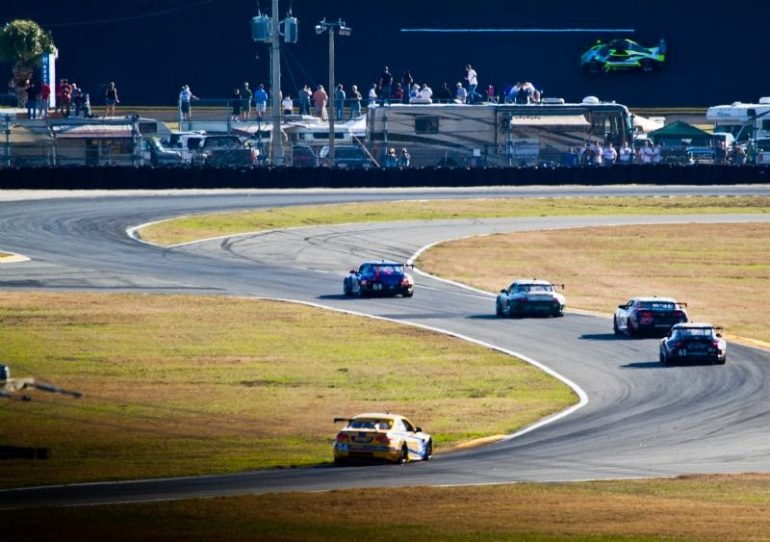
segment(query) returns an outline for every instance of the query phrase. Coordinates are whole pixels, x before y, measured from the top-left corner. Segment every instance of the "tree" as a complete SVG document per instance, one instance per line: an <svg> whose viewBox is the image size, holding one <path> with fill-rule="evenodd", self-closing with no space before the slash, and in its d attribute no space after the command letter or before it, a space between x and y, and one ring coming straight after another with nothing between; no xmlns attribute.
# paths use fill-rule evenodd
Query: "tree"
<svg viewBox="0 0 770 542"><path fill-rule="evenodd" d="M13 76L8 86L13 88L19 100L19 106L23 107L26 100L25 88L28 80L32 77L35 68L40 67L41 57L44 53L53 53L56 49L50 32L44 31L36 22L29 20L15 20L5 24L0 31L0 61L9 61L14 63L12 70Z"/></svg>

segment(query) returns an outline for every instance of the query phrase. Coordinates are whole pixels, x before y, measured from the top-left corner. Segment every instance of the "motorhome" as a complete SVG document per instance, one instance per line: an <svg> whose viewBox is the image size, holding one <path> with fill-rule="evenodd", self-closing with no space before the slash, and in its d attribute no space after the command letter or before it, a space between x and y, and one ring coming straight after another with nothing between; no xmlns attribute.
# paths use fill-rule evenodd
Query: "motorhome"
<svg viewBox="0 0 770 542"><path fill-rule="evenodd" d="M729 105L712 106L707 109L706 119L714 124L714 134L731 134L737 144L753 147L754 161L759 164L770 164L770 97L761 97L757 104L751 103L735 102Z"/></svg>
<svg viewBox="0 0 770 542"><path fill-rule="evenodd" d="M587 143L597 142L603 145L611 142L617 147L633 139L633 126L631 116L626 106L612 102L603 102L595 97L588 97L579 103L567 103L561 98L544 99L541 103L531 104L488 103L476 105L456 104L398 104L369 108L367 120L367 144L375 157L382 158L390 148L408 148L414 166L504 166L573 165L579 149Z"/></svg>

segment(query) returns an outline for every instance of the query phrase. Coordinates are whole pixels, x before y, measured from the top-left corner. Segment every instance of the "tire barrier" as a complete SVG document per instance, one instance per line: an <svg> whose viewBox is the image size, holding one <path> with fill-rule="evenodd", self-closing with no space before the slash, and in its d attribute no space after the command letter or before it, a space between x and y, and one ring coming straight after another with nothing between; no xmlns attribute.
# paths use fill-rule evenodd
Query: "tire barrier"
<svg viewBox="0 0 770 542"><path fill-rule="evenodd" d="M770 183L770 166L688 165L630 165L625 166L601 167L424 168L356 170L322 168L265 167L253 168L173 167L134 167L126 166L102 167L72 166L58 167L0 168L0 189L46 189L137 189L276 188L369 188L502 186L618 185L629 184L667 185L761 184Z"/></svg>

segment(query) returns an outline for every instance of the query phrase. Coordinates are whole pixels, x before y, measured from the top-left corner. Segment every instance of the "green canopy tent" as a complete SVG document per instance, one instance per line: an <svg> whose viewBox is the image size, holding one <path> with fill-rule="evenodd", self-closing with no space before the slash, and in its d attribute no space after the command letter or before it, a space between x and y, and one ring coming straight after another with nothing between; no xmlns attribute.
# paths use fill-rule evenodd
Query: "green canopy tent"
<svg viewBox="0 0 770 542"><path fill-rule="evenodd" d="M711 134L683 121L676 121L661 128L648 133L648 137L654 142L669 147L707 147L711 146L712 138Z"/></svg>

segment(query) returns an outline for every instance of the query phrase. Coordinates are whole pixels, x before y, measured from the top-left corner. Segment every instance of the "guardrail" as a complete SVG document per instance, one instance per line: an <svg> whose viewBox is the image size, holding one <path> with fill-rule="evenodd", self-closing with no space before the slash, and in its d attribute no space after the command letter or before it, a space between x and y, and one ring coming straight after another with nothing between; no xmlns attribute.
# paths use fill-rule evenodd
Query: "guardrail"
<svg viewBox="0 0 770 542"><path fill-rule="evenodd" d="M579 167L479 168L395 168L360 170L329 168L262 167L256 168L170 167L90 167L80 166L60 167L10 168L0 169L0 189L132 189L291 188L432 187L512 186L611 185L631 184L664 185L670 184L703 185L770 184L770 166L740 166L703 165L683 166L655 165L631 165L611 168Z"/></svg>

